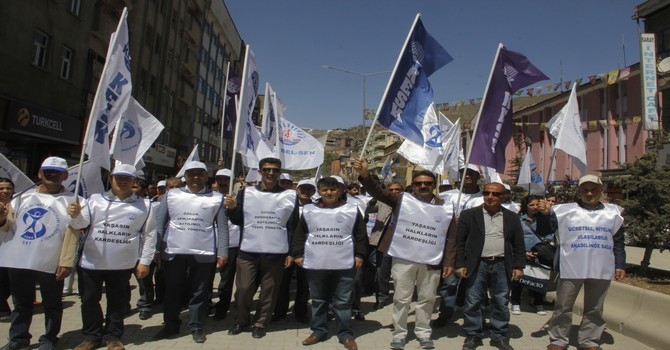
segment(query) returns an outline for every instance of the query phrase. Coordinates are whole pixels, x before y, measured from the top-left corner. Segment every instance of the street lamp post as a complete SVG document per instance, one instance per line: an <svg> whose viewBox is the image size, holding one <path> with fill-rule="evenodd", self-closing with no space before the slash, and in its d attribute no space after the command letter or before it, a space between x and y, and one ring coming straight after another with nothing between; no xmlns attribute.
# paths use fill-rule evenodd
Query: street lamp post
<svg viewBox="0 0 670 350"><path fill-rule="evenodd" d="M332 69L352 74L359 76L363 78L363 107L362 116L363 126L365 126L366 113L366 78L369 76L379 75L388 73L392 72L389 70L370 73L362 73L358 72L348 69L334 66L326 65L322 65L323 68Z"/></svg>

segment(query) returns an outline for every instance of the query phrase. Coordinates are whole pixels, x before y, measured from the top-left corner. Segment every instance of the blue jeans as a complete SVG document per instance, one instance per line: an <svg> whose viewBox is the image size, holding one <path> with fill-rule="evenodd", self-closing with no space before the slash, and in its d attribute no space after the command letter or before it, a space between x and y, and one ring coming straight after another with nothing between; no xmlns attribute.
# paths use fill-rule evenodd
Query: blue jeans
<svg viewBox="0 0 670 350"><path fill-rule="evenodd" d="M307 274L312 301L312 317L311 326L312 334L320 338L325 339L328 335L328 323L327 316L329 303L332 304L333 310L338 328L338 339L341 341L354 338L351 328L352 301L352 294L354 278L356 272L354 268L345 270L306 270Z"/></svg>
<svg viewBox="0 0 670 350"><path fill-rule="evenodd" d="M189 317L188 327L191 331L198 330L202 330L207 314L206 308L211 288L210 282L212 276L215 272L215 262L201 263L196 260L194 255L178 254L171 260L163 260L165 275L166 286L163 317L166 329L173 331L178 331L181 323L180 318L181 306L184 299L183 293L188 293L189 303L188 301Z"/></svg>
<svg viewBox="0 0 670 350"><path fill-rule="evenodd" d="M500 260L492 261L482 260L477 268L472 272L468 278L464 280L466 291L463 329L467 336L473 336L479 338L483 338L483 321L482 306L487 296L487 290L489 290L492 298L490 324L490 334L491 340L502 340L507 338L510 315L508 307L509 299L509 277L507 274L504 260Z"/></svg>
<svg viewBox="0 0 670 350"><path fill-rule="evenodd" d="M456 274L453 274L448 277L441 280L441 283L439 287L438 292L441 298L439 308L440 317L445 317L449 319L453 316L456 303L457 297L458 286L460 279Z"/></svg>

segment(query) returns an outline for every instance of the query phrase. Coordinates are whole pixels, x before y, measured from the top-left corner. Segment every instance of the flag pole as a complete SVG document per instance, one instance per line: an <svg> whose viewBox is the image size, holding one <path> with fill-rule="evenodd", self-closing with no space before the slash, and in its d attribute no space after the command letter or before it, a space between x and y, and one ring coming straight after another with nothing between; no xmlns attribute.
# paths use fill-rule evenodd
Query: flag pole
<svg viewBox="0 0 670 350"><path fill-rule="evenodd" d="M273 93L271 98L272 98L274 110L275 120L275 154L276 158L281 160L280 137L280 133L281 115L279 112L279 106L277 102L277 94Z"/></svg>
<svg viewBox="0 0 670 350"><path fill-rule="evenodd" d="M380 101L379 106L376 111L374 120L371 124L370 128L360 154L360 158L363 158L366 149L374 129L374 127L378 119L380 110L381 110L385 99L387 95L394 77L397 71L398 67L412 34L417 23L420 18L421 14L418 12L408 34L404 44L401 49L387 85Z"/></svg>
<svg viewBox="0 0 670 350"><path fill-rule="evenodd" d="M242 100L241 92L245 89L241 88L240 92L240 96L239 101L236 96L235 106L237 111L237 119L235 127L231 165L231 175L235 177L235 165L238 148L239 129L243 121L240 112L241 109L239 104L240 104ZM245 64L243 70L243 74L241 84L240 86L243 87L246 80L246 76L248 68L248 56L250 53L250 47L247 43L245 50ZM233 181L230 181L229 186L229 191L228 193L232 194L233 186L234 185ZM246 120L244 122L246 125Z"/></svg>
<svg viewBox="0 0 670 350"><path fill-rule="evenodd" d="M222 164L224 161L223 140L225 121L226 99L224 96L224 102L222 105L222 110L220 122L221 123L220 134L220 141L219 145L220 151L219 153L221 162ZM224 84L224 92L227 97L229 77L230 71L230 61L228 61L226 68L226 76Z"/></svg>
<svg viewBox="0 0 670 350"><path fill-rule="evenodd" d="M108 68L111 53L116 45L117 37L116 33L120 31L121 26L126 20L128 12L127 7L124 7L118 24L116 30L112 36L108 49L105 62L100 77L92 105L91 111L89 113L88 121L80 155L77 177L74 192L76 200L82 176L82 171L85 153L88 143L88 136L93 123L92 122L93 114L95 110L94 106L96 106L101 94L99 93L104 79L103 78Z"/></svg>

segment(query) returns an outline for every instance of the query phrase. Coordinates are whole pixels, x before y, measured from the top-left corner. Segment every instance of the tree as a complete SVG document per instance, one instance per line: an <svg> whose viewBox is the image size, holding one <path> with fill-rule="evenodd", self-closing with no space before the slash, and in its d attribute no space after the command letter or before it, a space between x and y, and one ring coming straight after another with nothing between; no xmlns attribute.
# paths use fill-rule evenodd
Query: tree
<svg viewBox="0 0 670 350"><path fill-rule="evenodd" d="M624 209L623 215L625 220L624 225L628 240L644 246L646 251L640 264L644 272L648 268L653 250L667 240L670 227L670 204L667 199L670 195L670 166L658 166L658 156L656 152L648 152L631 163L618 163L619 167L627 174L614 177L612 184L622 189L625 196L619 203Z"/></svg>

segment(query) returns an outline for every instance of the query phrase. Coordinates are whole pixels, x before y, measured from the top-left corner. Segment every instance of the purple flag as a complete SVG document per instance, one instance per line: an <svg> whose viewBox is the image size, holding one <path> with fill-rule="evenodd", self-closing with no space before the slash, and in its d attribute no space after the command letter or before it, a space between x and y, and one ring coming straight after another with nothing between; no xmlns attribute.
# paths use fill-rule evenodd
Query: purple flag
<svg viewBox="0 0 670 350"><path fill-rule="evenodd" d="M498 57L491 75L488 89L481 110L473 141L470 163L495 168L498 173L504 173L506 161L505 156L505 149L511 138L513 129L512 116L512 97L513 93L536 82L550 79L539 70L523 55L506 49L501 44Z"/></svg>

